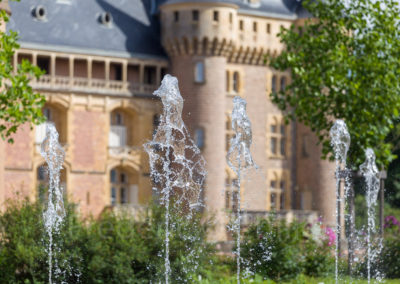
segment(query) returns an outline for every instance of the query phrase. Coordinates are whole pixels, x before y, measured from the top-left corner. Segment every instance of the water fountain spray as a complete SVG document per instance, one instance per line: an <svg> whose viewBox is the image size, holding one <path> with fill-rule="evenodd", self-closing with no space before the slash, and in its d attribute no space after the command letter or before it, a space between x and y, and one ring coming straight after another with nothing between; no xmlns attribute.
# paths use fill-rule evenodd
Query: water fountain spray
<svg viewBox="0 0 400 284"><path fill-rule="evenodd" d="M375 232L375 207L377 204L377 199L379 191L379 172L375 162L376 158L374 151L369 148L365 152L366 158L365 162L360 166L360 170L365 179L366 185L366 192L367 214L368 218L367 231L367 271L368 283L370 283L371 277L371 262L375 259L379 252L379 247L376 251L372 249L372 241L371 237Z"/></svg>
<svg viewBox="0 0 400 284"><path fill-rule="evenodd" d="M163 79L160 88L153 93L157 96L160 97L163 105L163 113L160 119L160 123L154 135L152 140L144 145L145 149L149 156L150 162L151 175L153 182L153 190L159 194L160 202L165 208L165 224L164 273L165 283L169 283L170 279L171 269L169 255L170 229L171 229L170 218L171 202L173 201L174 208L178 206L187 219L190 219L193 213L202 207L201 197L203 185L206 175L205 162L197 146L191 138L187 129L182 119L183 99L179 91L177 78L167 75ZM193 255L193 259L197 258Z"/></svg>
<svg viewBox="0 0 400 284"><path fill-rule="evenodd" d="M346 171L346 165L347 153L349 149L350 145L350 136L346 125L343 120L336 120L331 129L330 130L331 144L333 148L335 154L336 170L335 174L336 182L336 234L335 267L335 280L338 284L338 269L340 241L341 226L340 221L340 217L341 203L342 203L340 191L341 169L341 163Z"/></svg>
<svg viewBox="0 0 400 284"><path fill-rule="evenodd" d="M47 250L48 252L49 278L49 283L53 284L53 276L57 278L61 272L58 266L57 260L53 257L58 250L57 246L54 242L54 237L60 233L60 227L64 220L65 214L62 189L60 186L60 170L62 169L65 153L58 141L59 136L53 123L48 123L46 127L46 136L41 145L41 154L45 160L48 166L49 179L48 198L47 208L44 213L44 220L45 228L49 242Z"/></svg>
<svg viewBox="0 0 400 284"><path fill-rule="evenodd" d="M246 112L246 101L237 95L233 100L232 123L232 128L236 135L230 140L230 147L227 156L227 162L229 166L235 173L237 177L237 182L235 185L238 195L236 217L233 224L233 228L236 232L236 244L237 248L235 253L237 262L237 283L240 283L240 265L241 261L240 250L241 214L241 177L242 171L251 168L258 168L251 157L250 147L252 143L252 134L251 123Z"/></svg>

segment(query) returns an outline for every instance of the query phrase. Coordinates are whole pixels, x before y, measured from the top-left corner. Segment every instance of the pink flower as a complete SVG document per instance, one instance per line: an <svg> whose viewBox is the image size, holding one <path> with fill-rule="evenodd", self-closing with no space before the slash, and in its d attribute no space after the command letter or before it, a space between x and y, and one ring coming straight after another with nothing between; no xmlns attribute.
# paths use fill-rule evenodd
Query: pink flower
<svg viewBox="0 0 400 284"><path fill-rule="evenodd" d="M326 227L326 228L325 232L328 238L328 246L330 246L334 245L336 238L336 237L335 233L333 229L329 227Z"/></svg>

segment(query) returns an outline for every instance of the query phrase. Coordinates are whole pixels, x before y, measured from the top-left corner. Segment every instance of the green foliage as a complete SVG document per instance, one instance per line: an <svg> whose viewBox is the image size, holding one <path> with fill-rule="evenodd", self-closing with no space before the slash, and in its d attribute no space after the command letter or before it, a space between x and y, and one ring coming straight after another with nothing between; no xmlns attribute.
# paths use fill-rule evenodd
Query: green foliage
<svg viewBox="0 0 400 284"><path fill-rule="evenodd" d="M380 269L384 274L386 278L393 279L400 278L400 240L398 236L393 236L386 238L383 244L383 248L381 253L379 257L379 263Z"/></svg>
<svg viewBox="0 0 400 284"><path fill-rule="evenodd" d="M323 153L326 157L331 151L329 132L334 119L344 119L348 126L352 141L348 159L353 166L357 166L364 161L364 150L368 147L373 148L377 156L377 162L380 167L385 167L396 157L392 152L393 146L391 142L384 140L394 127L394 121L399 117L400 99L399 93L400 89L400 61L398 60L400 52L400 11L396 0L383 0L371 1L367 0L349 1L334 0L320 1L305 0L302 5L317 19L308 19L302 27L293 26L289 29L281 29L279 36L286 49L277 58L270 58L270 65L280 71L291 69L292 81L286 89L272 95L273 101L279 108L287 113L286 119L295 118L307 125L316 133L323 146Z"/></svg>
<svg viewBox="0 0 400 284"><path fill-rule="evenodd" d="M63 281L67 283L148 283L152 281L157 284L163 278L164 266L163 252L164 248L164 209L154 205L145 213L137 219L126 213L115 214L111 212L105 213L100 218L83 221L77 216L75 208L72 204L66 204L67 215L60 234L56 236L55 241L61 249L54 257L63 273L57 280L57 284ZM43 220L42 216L43 208L40 203L32 203L26 201L19 203L10 203L5 212L0 215L0 279L6 283L47 283L48 271L46 245L47 241L43 226ZM186 216L178 215L172 211L171 219L174 225L170 239L171 281L175 283L182 283L191 282L194 276L207 273L201 270L209 265L210 259L213 254L213 247L205 243L205 238L208 227L202 224L200 215L195 216L192 220L187 220Z"/></svg>
<svg viewBox="0 0 400 284"><path fill-rule="evenodd" d="M265 279L271 279L281 281L295 278L302 273L312 276L318 276L325 275L331 272L334 266L331 254L331 250L325 242L318 243L310 237L310 233L305 229L304 224L295 222L287 224L283 221L275 221L271 220L260 220L258 224L251 225L244 235L242 247L242 256L245 262L253 273L261 276Z"/></svg>
<svg viewBox="0 0 400 284"><path fill-rule="evenodd" d="M18 37L17 32L11 31L8 33L0 31L0 121L0 134L3 139L7 138L9 142L14 142L10 135L16 132L19 126L27 122L32 122L36 124L43 122L44 119L42 115L41 110L45 102L44 97L33 91L29 83L32 78L38 78L43 72L37 67L32 65L29 61L25 60L17 66L16 73L13 72L13 58L15 51L21 46L17 43ZM0 22L2 26L8 21L8 14L4 11L0 11Z"/></svg>

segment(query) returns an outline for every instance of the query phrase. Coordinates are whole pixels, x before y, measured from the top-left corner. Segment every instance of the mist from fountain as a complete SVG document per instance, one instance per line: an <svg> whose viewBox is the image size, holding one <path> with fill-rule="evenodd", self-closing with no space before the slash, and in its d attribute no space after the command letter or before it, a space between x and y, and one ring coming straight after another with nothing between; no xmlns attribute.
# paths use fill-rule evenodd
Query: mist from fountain
<svg viewBox="0 0 400 284"><path fill-rule="evenodd" d="M198 147L192 139L182 119L183 99L179 91L178 82L177 78L167 75L163 79L160 88L153 93L160 98L163 105L163 113L160 119L160 123L157 128L152 140L144 145L144 147L149 156L150 167L153 184L153 191L159 195L159 201L165 208L165 236L164 259L164 277L165 283L169 283L171 276L171 266L169 258L169 247L171 231L174 227L170 222L170 213L172 209L178 208L185 213L185 218L189 220L193 217L193 213L203 208L202 195L203 184L206 177L205 162ZM196 262L197 257L190 247L186 247L187 257L190 257L192 262ZM183 238L193 238L189 231ZM184 279L176 279L173 281L187 281Z"/></svg>
<svg viewBox="0 0 400 284"><path fill-rule="evenodd" d="M347 155L350 145L351 138L346 125L343 120L336 120L330 130L331 144L335 154L336 172L335 170L336 186L336 208L335 212L336 218L336 235L335 244L336 248L335 253L335 282L338 283L339 279L339 274L338 267L339 263L340 233L341 232L340 215L341 205L344 201L340 193L341 169L341 165L343 165L343 169L347 171L346 163ZM347 186L350 182L346 182ZM346 190L344 191L348 191L348 185ZM345 200L346 195L345 193L344 198Z"/></svg>
<svg viewBox="0 0 400 284"><path fill-rule="evenodd" d="M250 119L248 117L246 111L246 101L237 95L233 100L232 123L232 129L235 133L234 137L230 140L230 147L227 154L227 162L230 168L236 173L237 181L234 185L237 191L237 206L236 215L231 228L236 234L236 250L235 252L237 264L237 283L240 284L241 256L240 248L241 214L241 180L244 170L257 167L253 160L250 150L252 142L252 132Z"/></svg>
<svg viewBox="0 0 400 284"><path fill-rule="evenodd" d="M60 227L64 221L65 213L63 197L63 191L60 185L60 173L64 161L65 153L58 141L59 135L53 123L47 123L46 130L46 136L41 145L41 153L47 164L49 177L48 200L47 207L43 214L45 229L49 242L47 247L49 272L49 283L53 284L53 278L58 279L62 272L58 266L57 258L54 257L59 250L56 242L54 242L54 238L60 233Z"/></svg>
<svg viewBox="0 0 400 284"><path fill-rule="evenodd" d="M375 217L375 206L376 208L380 184L379 177L379 172L375 162L376 158L374 151L369 148L365 151L366 161L360 166L360 170L365 180L366 186L366 194L367 214L368 218L367 229L367 272L368 284L371 280L371 263L375 261L382 247L382 241L379 237L377 245L374 250L372 246L373 242L372 238L376 231ZM382 276L378 270L375 275L377 280L381 280Z"/></svg>

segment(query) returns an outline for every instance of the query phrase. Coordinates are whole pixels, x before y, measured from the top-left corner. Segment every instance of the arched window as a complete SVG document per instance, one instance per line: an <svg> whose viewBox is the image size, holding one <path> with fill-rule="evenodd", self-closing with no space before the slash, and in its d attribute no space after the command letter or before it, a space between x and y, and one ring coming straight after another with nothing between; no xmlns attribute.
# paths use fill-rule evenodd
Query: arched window
<svg viewBox="0 0 400 284"><path fill-rule="evenodd" d="M126 125L125 124L125 113L121 110L116 110L111 113L110 118L111 126L110 124L109 143L109 147L113 148L117 148L124 147L128 144L127 129Z"/></svg>
<svg viewBox="0 0 400 284"><path fill-rule="evenodd" d="M203 61L199 61L195 63L195 82L198 83L204 83L205 79L205 68L204 63Z"/></svg>
<svg viewBox="0 0 400 284"><path fill-rule="evenodd" d="M233 74L233 91L237 93L239 92L240 80L239 72L235 71Z"/></svg>
<svg viewBox="0 0 400 284"><path fill-rule="evenodd" d="M67 112L64 108L59 105L53 104L47 104L47 102L42 111L43 115L46 119L46 122L35 126L35 143L37 152L40 153L40 146L45 138L47 125L52 122L55 125L56 129L59 134L59 140L60 144L64 146L67 142Z"/></svg>
<svg viewBox="0 0 400 284"><path fill-rule="evenodd" d="M280 81L280 90L283 91L286 89L286 77L283 76Z"/></svg>
<svg viewBox="0 0 400 284"><path fill-rule="evenodd" d="M272 92L276 92L277 90L277 76L275 75L272 76L271 85L271 90Z"/></svg>

